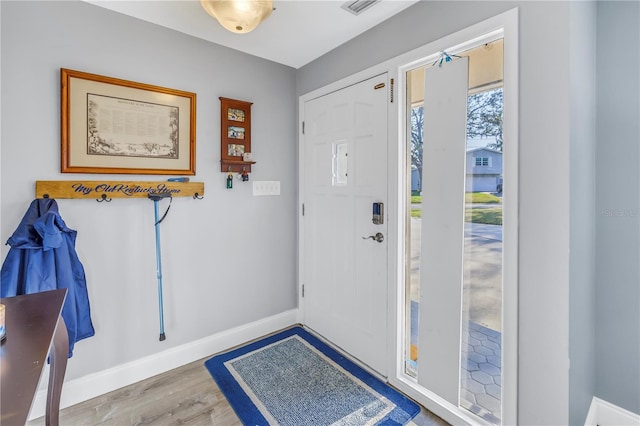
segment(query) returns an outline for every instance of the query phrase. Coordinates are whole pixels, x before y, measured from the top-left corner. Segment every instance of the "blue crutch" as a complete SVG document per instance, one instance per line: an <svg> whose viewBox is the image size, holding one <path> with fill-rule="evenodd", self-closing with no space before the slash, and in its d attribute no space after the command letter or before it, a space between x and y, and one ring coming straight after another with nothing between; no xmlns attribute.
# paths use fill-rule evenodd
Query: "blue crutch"
<svg viewBox="0 0 640 426"><path fill-rule="evenodd" d="M164 328L163 303L162 286L162 269L161 256L160 233L160 223L165 219L170 207L172 199L171 193L167 192L163 193L149 194L148 198L154 202L155 228L156 253L157 265L158 293L159 314L160 330L159 340L163 342L166 338ZM159 220L159 211L158 207L159 203L163 198L170 198L169 206L163 215Z"/></svg>

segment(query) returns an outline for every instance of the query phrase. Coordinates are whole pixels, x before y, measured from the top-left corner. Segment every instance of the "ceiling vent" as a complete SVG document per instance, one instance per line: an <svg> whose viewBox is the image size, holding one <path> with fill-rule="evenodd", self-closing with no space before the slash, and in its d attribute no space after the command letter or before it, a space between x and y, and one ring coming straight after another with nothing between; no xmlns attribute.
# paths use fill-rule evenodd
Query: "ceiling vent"
<svg viewBox="0 0 640 426"><path fill-rule="evenodd" d="M358 15L369 9L381 0L350 0L343 4L341 7L346 10L355 15Z"/></svg>

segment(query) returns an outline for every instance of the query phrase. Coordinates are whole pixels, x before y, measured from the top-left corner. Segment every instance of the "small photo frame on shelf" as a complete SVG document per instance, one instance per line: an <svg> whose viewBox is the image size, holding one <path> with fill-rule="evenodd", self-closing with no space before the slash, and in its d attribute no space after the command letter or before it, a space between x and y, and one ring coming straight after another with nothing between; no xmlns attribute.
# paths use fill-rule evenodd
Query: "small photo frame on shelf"
<svg viewBox="0 0 640 426"><path fill-rule="evenodd" d="M228 137L231 139L245 139L245 128L236 126L229 126L228 129Z"/></svg>
<svg viewBox="0 0 640 426"><path fill-rule="evenodd" d="M245 152L245 146L240 144L229 144L228 147L228 155L234 157L243 157L243 156Z"/></svg>
<svg viewBox="0 0 640 426"><path fill-rule="evenodd" d="M242 156L243 157L243 161L247 162L251 162L253 161L252 154L249 152L244 152Z"/></svg>
<svg viewBox="0 0 640 426"><path fill-rule="evenodd" d="M241 109L233 108L228 108L227 113L228 119L231 121L244 122L245 120L245 111Z"/></svg>

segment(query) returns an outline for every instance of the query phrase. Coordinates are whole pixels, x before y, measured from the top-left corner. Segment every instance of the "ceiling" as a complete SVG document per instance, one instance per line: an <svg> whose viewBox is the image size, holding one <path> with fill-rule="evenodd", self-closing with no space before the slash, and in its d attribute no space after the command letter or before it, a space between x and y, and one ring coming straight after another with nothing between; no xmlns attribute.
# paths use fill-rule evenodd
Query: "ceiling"
<svg viewBox="0 0 640 426"><path fill-rule="evenodd" d="M252 32L245 34L235 34L226 30L213 18L203 10L198 0L150 0L134 1L112 0L84 0L89 3L131 16L253 55L295 68L299 68L396 14L420 0L382 0L369 9L356 16L341 7L347 0L274 0L274 10L271 16Z"/></svg>

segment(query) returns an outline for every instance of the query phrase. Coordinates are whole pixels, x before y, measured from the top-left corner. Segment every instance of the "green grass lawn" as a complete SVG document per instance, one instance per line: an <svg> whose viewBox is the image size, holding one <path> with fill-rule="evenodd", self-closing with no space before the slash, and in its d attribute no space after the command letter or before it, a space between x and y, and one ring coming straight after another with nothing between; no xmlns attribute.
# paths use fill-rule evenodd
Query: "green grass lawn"
<svg viewBox="0 0 640 426"><path fill-rule="evenodd" d="M496 204L501 202L501 199L498 197L488 193L474 192L466 192L465 195L465 202L468 203L491 204ZM411 203L421 203L422 199L421 195L411 195Z"/></svg>
<svg viewBox="0 0 640 426"><path fill-rule="evenodd" d="M470 192L472 193L467 192L465 195L465 202L468 203L491 204L497 203L501 203L501 198L488 193L476 192Z"/></svg>
<svg viewBox="0 0 640 426"><path fill-rule="evenodd" d="M481 208L477 209L465 209L465 221L467 222L487 224L494 225L502 225L502 208Z"/></svg>
<svg viewBox="0 0 640 426"><path fill-rule="evenodd" d="M496 207L494 208L479 208L473 209L469 208L465 209L465 221L468 222L489 224L498 225L502 224L502 207ZM488 204L498 204L502 202L500 198L488 193L469 192L465 194L465 203ZM422 200L422 197L418 195L411 195L411 204L420 204ZM421 218L421 209L411 209L411 217Z"/></svg>
<svg viewBox="0 0 640 426"><path fill-rule="evenodd" d="M465 209L465 221L467 222L488 224L495 225L502 225L502 208L481 208L479 209ZM421 218L422 211L419 209L411 209L411 216L417 218Z"/></svg>

